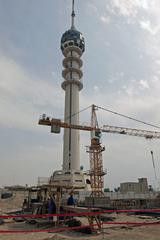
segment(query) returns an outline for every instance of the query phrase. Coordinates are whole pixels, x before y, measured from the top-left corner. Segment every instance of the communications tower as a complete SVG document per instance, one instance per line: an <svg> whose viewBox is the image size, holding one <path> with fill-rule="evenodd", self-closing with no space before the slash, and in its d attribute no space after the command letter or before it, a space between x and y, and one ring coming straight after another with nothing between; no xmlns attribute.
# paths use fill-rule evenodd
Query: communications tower
<svg viewBox="0 0 160 240"><path fill-rule="evenodd" d="M74 0L72 0L71 26L71 28L65 32L62 36L61 41L61 49L64 56L63 64L64 70L63 68L62 75L64 79L61 85L62 88L65 92L65 100L64 121L69 124L73 124L78 125L79 123L79 114L77 114L79 111L79 93L82 89L83 85L81 80L83 75L81 68L83 63L81 59L82 54L85 50L85 44L84 39L81 32L78 31L75 27L75 21ZM64 129L63 150L63 160L62 171L57 171L54 175L54 181L57 179L62 181L62 183L73 185L84 185L84 180L82 171L80 169L80 141L79 130L69 129Z"/></svg>

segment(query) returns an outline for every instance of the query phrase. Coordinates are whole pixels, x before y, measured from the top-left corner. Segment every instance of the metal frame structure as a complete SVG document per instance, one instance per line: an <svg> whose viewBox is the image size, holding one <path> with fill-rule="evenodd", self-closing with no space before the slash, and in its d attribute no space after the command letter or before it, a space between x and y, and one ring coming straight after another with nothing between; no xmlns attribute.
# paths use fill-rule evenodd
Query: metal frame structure
<svg viewBox="0 0 160 240"><path fill-rule="evenodd" d="M87 147L87 152L89 153L90 159L90 169L88 173L90 175L91 187L92 191L91 193L91 197L103 197L104 195L103 191L104 183L104 176L106 173L107 172L103 171L103 160L102 153L105 149L106 148L102 146L101 141L101 132L96 130L92 130L94 131L91 131L91 145ZM97 107L96 109L95 105L92 105L91 116L91 127L97 129L99 128L96 114Z"/></svg>

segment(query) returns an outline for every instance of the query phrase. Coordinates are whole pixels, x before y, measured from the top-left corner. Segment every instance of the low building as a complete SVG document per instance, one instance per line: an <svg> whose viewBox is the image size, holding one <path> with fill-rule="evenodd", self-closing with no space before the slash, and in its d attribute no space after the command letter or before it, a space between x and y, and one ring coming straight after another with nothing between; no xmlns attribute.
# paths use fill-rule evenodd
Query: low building
<svg viewBox="0 0 160 240"><path fill-rule="evenodd" d="M120 183L120 193L127 193L131 192L140 194L141 193L148 193L149 191L148 183L147 178L140 178L139 177L138 182L130 182Z"/></svg>

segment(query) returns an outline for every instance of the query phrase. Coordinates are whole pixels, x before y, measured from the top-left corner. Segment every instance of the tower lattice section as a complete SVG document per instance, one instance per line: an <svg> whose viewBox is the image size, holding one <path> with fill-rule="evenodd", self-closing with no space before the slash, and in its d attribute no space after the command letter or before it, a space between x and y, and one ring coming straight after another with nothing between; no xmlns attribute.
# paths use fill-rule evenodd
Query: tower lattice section
<svg viewBox="0 0 160 240"><path fill-rule="evenodd" d="M106 173L107 172L103 170L103 158L102 153L105 149L106 148L102 146L101 141L101 131L99 130L97 118L96 113L96 108L93 104L92 106L91 119L91 127L92 127L96 130L91 131L91 145L87 147L87 152L89 153L90 159L90 169L89 171L91 186L92 191L91 196L96 197L100 197L104 196L103 190L104 186L104 176ZM97 131L96 129L97 127Z"/></svg>

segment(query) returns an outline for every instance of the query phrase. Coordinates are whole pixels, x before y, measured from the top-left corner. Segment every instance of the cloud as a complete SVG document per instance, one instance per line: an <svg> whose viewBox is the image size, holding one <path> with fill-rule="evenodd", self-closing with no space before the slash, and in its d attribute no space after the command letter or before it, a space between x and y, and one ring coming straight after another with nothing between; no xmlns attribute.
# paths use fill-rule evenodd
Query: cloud
<svg viewBox="0 0 160 240"><path fill-rule="evenodd" d="M109 16L105 17L107 16L100 16L100 20L105 24L109 24L110 22L110 17Z"/></svg>
<svg viewBox="0 0 160 240"><path fill-rule="evenodd" d="M134 17L135 18L137 16L138 10L146 10L146 11L151 8L154 7L155 3L154 0L122 0L112 0L112 1L108 3L112 3L111 4L110 6L112 10L111 11L115 13L116 13L117 10L121 15L126 16ZM106 0L106 4L107 3L109 2Z"/></svg>
<svg viewBox="0 0 160 240"><path fill-rule="evenodd" d="M13 127L34 130L38 120L40 113L44 113L42 111L54 109L59 109L62 104L63 98L62 91L55 83L51 84L48 80L43 80L29 74L22 66L15 62L15 60L1 55L0 60L0 112L1 116L0 120L0 124L9 127Z"/></svg>
<svg viewBox="0 0 160 240"><path fill-rule="evenodd" d="M90 12L90 13L94 13L94 14L98 13L98 9L94 3L87 3L87 7L89 8Z"/></svg>
<svg viewBox="0 0 160 240"><path fill-rule="evenodd" d="M142 28L150 32L151 32L152 28L151 30L151 23L148 19L147 21L140 21L140 24L141 28Z"/></svg>
<svg viewBox="0 0 160 240"><path fill-rule="evenodd" d="M128 25L129 24L139 24L140 27L147 31L151 34L156 34L159 30L160 29L159 24L159 17L160 1L158 0L110 0L106 0L106 7L107 13L108 13L112 16L119 16L117 15L124 17Z"/></svg>
<svg viewBox="0 0 160 240"><path fill-rule="evenodd" d="M155 35L160 31L160 25L156 25L155 27L152 26L150 21L148 20L142 20L144 21L140 21L140 27L145 30L149 32L150 34Z"/></svg>
<svg viewBox="0 0 160 240"><path fill-rule="evenodd" d="M99 90L99 88L96 84L93 88L95 92L98 92Z"/></svg>
<svg viewBox="0 0 160 240"><path fill-rule="evenodd" d="M149 84L146 80L142 80L142 79L138 81L134 80L132 80L128 86L126 85L124 85L120 88L122 89L122 93L124 92L128 94L131 97L138 97L136 96L140 97L142 93L142 91L144 91L150 88Z"/></svg>
<svg viewBox="0 0 160 240"><path fill-rule="evenodd" d="M144 89L148 89L149 88L149 84L146 82L148 81L142 80L139 81L140 86Z"/></svg>

